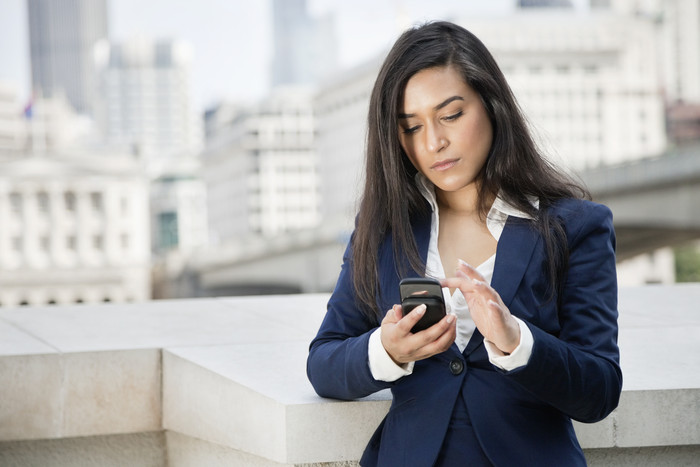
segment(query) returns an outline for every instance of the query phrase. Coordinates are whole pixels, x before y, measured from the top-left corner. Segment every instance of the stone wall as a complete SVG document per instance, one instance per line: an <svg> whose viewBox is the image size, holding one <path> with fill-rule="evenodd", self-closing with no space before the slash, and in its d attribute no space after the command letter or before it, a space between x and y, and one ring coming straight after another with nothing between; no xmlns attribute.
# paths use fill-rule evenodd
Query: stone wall
<svg viewBox="0 0 700 467"><path fill-rule="evenodd" d="M322 320L328 295L304 295L156 301L139 304L116 304L4 309L0 312L0 465L103 466L119 465L142 466L354 466L375 427L389 408L390 395L386 390L359 401L345 402L318 398L305 377L307 347ZM624 383L620 406L607 419L592 425L575 424L590 465L620 466L645 465L695 465L700 449L700 284L625 288L620 291L620 344Z"/></svg>

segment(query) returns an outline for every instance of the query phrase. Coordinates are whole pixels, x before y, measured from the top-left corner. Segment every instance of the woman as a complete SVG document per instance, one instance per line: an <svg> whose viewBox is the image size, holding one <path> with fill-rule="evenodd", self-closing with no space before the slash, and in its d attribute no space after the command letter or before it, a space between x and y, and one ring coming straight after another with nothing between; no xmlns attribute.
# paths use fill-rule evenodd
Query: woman
<svg viewBox="0 0 700 467"><path fill-rule="evenodd" d="M503 75L485 46L468 31L451 23L435 22L405 32L396 42L382 66L371 96L368 124L366 181L355 230L346 252L343 266L320 331L309 347L308 376L319 396L353 400L390 387L394 398L389 413L371 439L362 458L362 466L545 465L586 465L570 419L593 422L603 419L617 406L622 383L617 342L617 294L612 219L609 209L585 200L587 192L547 163L539 153ZM425 311L423 306L403 316L398 284L403 277L440 277L449 314L425 331L409 332Z"/></svg>

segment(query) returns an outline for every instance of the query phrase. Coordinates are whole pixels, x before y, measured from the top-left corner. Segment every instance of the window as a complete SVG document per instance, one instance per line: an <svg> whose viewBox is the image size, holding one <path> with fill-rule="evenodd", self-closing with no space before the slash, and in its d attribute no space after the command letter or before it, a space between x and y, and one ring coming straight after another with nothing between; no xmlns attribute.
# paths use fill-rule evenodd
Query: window
<svg viewBox="0 0 700 467"><path fill-rule="evenodd" d="M103 201L102 194L98 192L94 192L90 194L90 196L91 204L93 209L98 212L101 212L103 208Z"/></svg>
<svg viewBox="0 0 700 467"><path fill-rule="evenodd" d="M12 211L16 213L21 213L22 211L22 195L19 193L14 192L10 194L10 203Z"/></svg>
<svg viewBox="0 0 700 467"><path fill-rule="evenodd" d="M50 248L50 240L48 236L44 236L40 238L40 246L41 250L45 253L48 253Z"/></svg>
<svg viewBox="0 0 700 467"><path fill-rule="evenodd" d="M37 197L38 205L40 212L44 213L48 212L49 208L49 197L47 193L42 191L38 193Z"/></svg>
<svg viewBox="0 0 700 467"><path fill-rule="evenodd" d="M72 192L68 192L64 193L64 199L65 209L68 211L75 211L76 202L76 198L74 193Z"/></svg>
<svg viewBox="0 0 700 467"><path fill-rule="evenodd" d="M22 237L16 236L12 238L12 249L16 252L21 252L23 248L23 241Z"/></svg>
<svg viewBox="0 0 700 467"><path fill-rule="evenodd" d="M66 246L68 250L74 251L76 248L76 237L72 235L66 238Z"/></svg>
<svg viewBox="0 0 700 467"><path fill-rule="evenodd" d="M158 215L158 220L159 246L162 248L169 248L177 246L179 242L178 233L178 220L176 212L163 212Z"/></svg>
<svg viewBox="0 0 700 467"><path fill-rule="evenodd" d="M95 235L93 238L93 245L96 250L101 250L103 247L103 236L101 235Z"/></svg>

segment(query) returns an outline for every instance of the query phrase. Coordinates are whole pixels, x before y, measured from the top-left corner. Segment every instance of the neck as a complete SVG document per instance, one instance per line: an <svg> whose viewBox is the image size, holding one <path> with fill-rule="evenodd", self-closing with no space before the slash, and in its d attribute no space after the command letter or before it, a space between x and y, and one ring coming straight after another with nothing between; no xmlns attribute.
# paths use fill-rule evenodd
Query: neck
<svg viewBox="0 0 700 467"><path fill-rule="evenodd" d="M452 192L442 191L436 187L436 199L441 213L446 212L466 216L479 215L479 199L478 188L475 184L472 184L460 190ZM496 196L489 196L486 206L490 206L493 202Z"/></svg>

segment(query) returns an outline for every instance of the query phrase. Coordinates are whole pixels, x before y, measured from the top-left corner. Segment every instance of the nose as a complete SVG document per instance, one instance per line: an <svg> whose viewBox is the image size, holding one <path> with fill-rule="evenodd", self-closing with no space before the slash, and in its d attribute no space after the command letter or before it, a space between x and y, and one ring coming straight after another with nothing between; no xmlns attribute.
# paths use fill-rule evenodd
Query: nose
<svg viewBox="0 0 700 467"><path fill-rule="evenodd" d="M449 145L445 135L440 129L439 125L428 125L425 132L426 144L426 148L431 152L437 153Z"/></svg>

